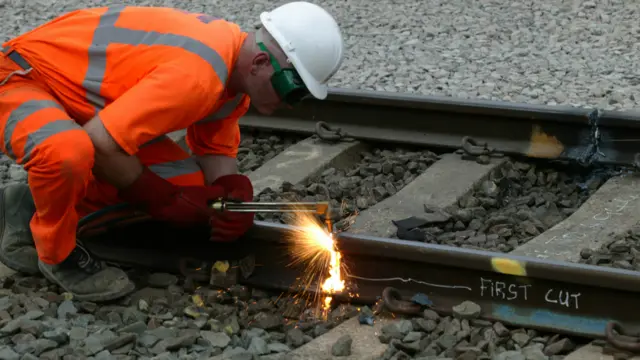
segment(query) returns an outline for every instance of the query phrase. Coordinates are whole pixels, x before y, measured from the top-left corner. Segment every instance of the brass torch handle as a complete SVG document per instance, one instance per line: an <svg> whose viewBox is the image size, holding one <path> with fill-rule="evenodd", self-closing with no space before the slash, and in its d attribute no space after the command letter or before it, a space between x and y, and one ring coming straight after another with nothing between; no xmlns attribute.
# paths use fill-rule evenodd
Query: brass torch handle
<svg viewBox="0 0 640 360"><path fill-rule="evenodd" d="M272 213L309 212L313 212L317 214L325 214L328 212L329 204L328 202L239 202L227 201L223 199L219 199L211 202L209 206L213 209L217 211L242 212L267 212Z"/></svg>

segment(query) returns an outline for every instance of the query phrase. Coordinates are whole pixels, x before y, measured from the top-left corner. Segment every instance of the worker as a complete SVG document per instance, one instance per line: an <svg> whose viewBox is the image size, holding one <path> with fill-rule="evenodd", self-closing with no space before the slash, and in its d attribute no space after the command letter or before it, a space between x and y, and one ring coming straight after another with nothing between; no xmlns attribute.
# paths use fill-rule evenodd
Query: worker
<svg viewBox="0 0 640 360"><path fill-rule="evenodd" d="M238 120L251 105L267 116L280 107L292 106L309 96L324 100L327 94L327 82L342 65L344 43L337 23L328 12L316 5L301 1L288 3L260 15L261 28L246 33L236 24L210 16L171 8L116 6L74 10L4 43L0 59L0 146L3 152L28 172L28 185L14 185L3 188L0 204L0 260L11 269L28 274L40 273L79 300L99 302L121 298L135 289L122 269L106 266L91 255L76 237L78 220L109 205L124 203L149 214L152 218L179 226L211 225L211 241L236 241L253 223L253 214L216 214L206 205L210 199L230 198L248 201L254 197L250 180L237 172L236 156L240 140ZM187 128L186 141L193 155L189 154L164 134Z"/></svg>

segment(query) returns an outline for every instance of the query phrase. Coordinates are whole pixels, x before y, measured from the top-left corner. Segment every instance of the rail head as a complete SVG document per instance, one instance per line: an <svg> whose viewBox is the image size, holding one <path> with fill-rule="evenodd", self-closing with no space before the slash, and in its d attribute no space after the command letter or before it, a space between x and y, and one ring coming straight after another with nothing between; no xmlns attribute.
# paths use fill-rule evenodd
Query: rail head
<svg viewBox="0 0 640 360"><path fill-rule="evenodd" d="M640 128L640 111L615 111L565 105L547 105L476 99L463 99L441 96L435 96L407 93L386 92L340 88L330 88L326 99L320 100L309 98L299 105L300 113L296 109L290 110L280 110L275 113L275 117L283 117L295 116L310 109L315 109L341 105L372 111L383 108L411 110L423 112L457 114L472 116L486 116L509 119L513 121L545 121L589 125L589 115L596 111L601 124L605 126L626 127ZM258 115L252 107L248 114Z"/></svg>
<svg viewBox="0 0 640 360"><path fill-rule="evenodd" d="M318 124L325 123L355 140L452 149L462 148L463 139L471 138L478 142L485 143L495 152L526 157L576 161L583 165L598 163L615 165L638 166L640 161L636 144L640 138L640 112L622 112L564 106L552 106L481 100L463 100L454 98L332 88L326 100L307 99L293 109L280 109L267 118L250 109L239 121L241 128L286 132L310 135L319 134Z"/></svg>
<svg viewBox="0 0 640 360"><path fill-rule="evenodd" d="M564 282L580 285L601 287L605 289L640 292L640 274L635 271L582 264L578 263L564 262L485 251L461 248L396 239L392 239L361 235L345 232L338 235L338 246L346 257L353 256L365 256L391 258L403 261L461 268L471 271L493 272L499 274ZM260 224L268 228L271 224Z"/></svg>
<svg viewBox="0 0 640 360"><path fill-rule="evenodd" d="M336 235L337 247L346 259L353 258L366 258L402 262L415 266L448 267L461 269L468 272L486 272L504 275L553 281L620 291L640 293L640 275L634 271L575 263L563 262L484 251L395 239L341 232ZM251 247L285 249L291 246L291 238L303 229L295 226L255 220L254 226L240 239L235 243L221 244L212 243L207 240L208 230L203 228L177 229L143 218L138 223L130 224L127 219L122 219L124 226L113 224L85 238L90 247L104 248L112 244L119 246L125 246L145 248L147 242L153 246L175 247L175 239L182 238L186 240L180 241L181 251L187 251L206 260L219 256L243 256L246 252L256 251ZM95 219L93 227L101 228L100 219ZM146 241L131 241L144 237ZM86 228L92 228L89 223Z"/></svg>
<svg viewBox="0 0 640 360"><path fill-rule="evenodd" d="M601 338L606 335L606 329L614 322L631 331L640 330L640 314L635 311L640 288L640 277L633 272L578 264L564 263L392 239L370 237L341 232L337 237L337 242L347 268L345 276L350 291L335 295L333 299L372 304L390 287L398 289L397 295L408 298L422 292L432 301L434 310L451 313L452 306L468 300L481 305L483 318L500 321L512 325ZM302 290L297 282L306 272L304 264L293 265L289 240L301 229L281 224L259 222L242 238L235 243L221 244L208 242L208 229L176 229L150 221L142 221L121 226L112 223L100 232L100 223L93 227L93 233L83 238L87 246L97 257L112 262L146 267L183 274L194 280L212 278L216 263L223 260L237 265L230 268L242 268L243 259L251 258L255 268L250 275L238 280L241 284L284 291L318 292L320 288L307 284ZM226 283L234 278L226 276L216 280ZM186 264L193 264L193 271L184 268ZM87 224L85 229L92 230L92 224Z"/></svg>

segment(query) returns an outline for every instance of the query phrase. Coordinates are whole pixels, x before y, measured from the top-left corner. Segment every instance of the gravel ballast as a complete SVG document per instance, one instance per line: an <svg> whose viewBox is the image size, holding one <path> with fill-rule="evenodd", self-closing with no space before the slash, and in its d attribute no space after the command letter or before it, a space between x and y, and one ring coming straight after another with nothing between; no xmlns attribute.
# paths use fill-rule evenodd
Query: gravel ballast
<svg viewBox="0 0 640 360"><path fill-rule="evenodd" d="M579 263L630 270L640 271L640 225L639 223L625 233L617 236L607 242L596 249L581 249Z"/></svg>
<svg viewBox="0 0 640 360"><path fill-rule="evenodd" d="M275 133L256 131L245 131L241 133L241 142L238 150L237 161L239 170L243 175L255 170L261 166L266 162L272 159L290 146L304 139L304 136L289 134Z"/></svg>
<svg viewBox="0 0 640 360"><path fill-rule="evenodd" d="M367 307L340 305L330 312L327 320L318 320L291 298L238 286L222 291L200 288L195 293L183 291L180 280L168 286L159 286L151 281L152 277L168 278L170 274L131 274L141 288L127 298L108 304L99 304L77 301L42 278L14 276L4 279L0 288L0 358L5 359L189 359L257 359L265 355L288 352L304 345L348 319L359 316L390 316L386 312L376 315ZM453 359L474 360L487 359L558 360L581 344L581 340L519 328L508 327L501 323L477 319L476 303L466 302L452 308L453 316L446 316L429 309L414 317L398 316L397 320L385 325L376 337L389 348L380 359ZM338 338L328 351L335 357L350 356L353 339L347 335Z"/></svg>
<svg viewBox="0 0 640 360"><path fill-rule="evenodd" d="M439 155L427 150L412 150L397 148L376 148L368 151L362 151L359 155L359 161L352 166L345 169L327 168L318 176L313 177L300 184L285 183L278 189L267 188L255 196L255 200L261 202L284 201L330 201L333 212L331 216L338 230L347 229L354 216L381 201L395 194L426 170L432 164L439 159ZM257 213L256 218L260 220L288 223L292 222L288 214L263 214Z"/></svg>
<svg viewBox="0 0 640 360"><path fill-rule="evenodd" d="M400 239L500 252L509 252L552 227L572 214L611 176L617 172L613 169L596 168L590 169L572 169L568 167L560 167L532 161L507 160L505 164L491 173L488 179L480 183L468 194L460 199L456 205L443 209L425 207L425 213L416 215L407 219L395 219L394 223L398 229L396 235Z"/></svg>
<svg viewBox="0 0 640 360"><path fill-rule="evenodd" d="M23 166L18 165L5 155L0 153L0 186L4 186L9 185L15 183L23 183L27 182L27 172L21 167Z"/></svg>
<svg viewBox="0 0 640 360"><path fill-rule="evenodd" d="M328 9L336 18L342 28L346 50L344 64L329 84L337 87L497 100L544 104L558 104L597 107L608 109L629 109L638 105L637 87L640 82L638 35L640 31L637 21L638 3L624 0L568 2L560 0L538 1L435 1L429 2L380 0L372 7L370 0L332 1L312 0ZM7 39L55 17L60 13L83 7L105 5L98 1L37 1L3 0L2 31L3 39ZM202 0L183 2L164 0L132 0L129 5L171 6L198 12L205 12L237 22L244 29L250 29L259 24L259 14L287 1L267 1L245 0L213 2Z"/></svg>
<svg viewBox="0 0 640 360"><path fill-rule="evenodd" d="M573 168L551 165L535 161L507 159L504 165L493 171L487 179L481 182L455 205L447 208L425 208L424 214L417 214L407 219L390 219L389 227L396 226L397 230L394 236L400 239L499 252L509 252L565 219L578 209L616 171L603 168ZM324 201L329 200L334 211L332 217L337 230L347 230L357 214L398 192L439 159L438 155L427 150L417 151L397 149L375 149L360 154L360 161L348 169L328 168L321 174L301 184L284 183L281 187L275 190L268 188L255 196L255 201ZM256 214L256 219L284 223L292 223L289 214L267 214Z"/></svg>
<svg viewBox="0 0 640 360"><path fill-rule="evenodd" d="M136 281L139 290L123 299L107 304L77 301L41 277L25 277L16 275L3 279L0 289L0 358L5 359L97 359L208 359L216 355L218 359L256 359L260 356L285 352L300 347L358 313L357 308L349 305L340 305L330 312L326 319L319 319L297 299L279 294L272 294L238 285L224 291L202 287L193 292L184 290L182 280L170 274L148 274L132 271L129 276ZM337 353L346 353L349 343L336 347Z"/></svg>
<svg viewBox="0 0 640 360"><path fill-rule="evenodd" d="M617 0L608 2L522 1L382 1L375 4L362 0L340 1L315 1L335 15L343 30L347 55L342 67L330 82L331 86L361 89L498 100L554 105L595 106L606 109L629 109L638 105L637 88L640 83L637 11L638 5L632 1ZM203 293L204 306L197 307L191 294L181 290L179 282L165 287L147 287L120 302L106 306L69 299L56 287L41 279L13 277L4 281L0 294L0 358L5 359L205 359L217 355L225 359L251 359L255 356L289 351L328 331L345 318L358 314L353 307L343 307L333 312L333 319L327 323L284 318L287 298L277 301L270 295L247 291ZM388 328L390 348L386 358L401 359L419 356L423 358L481 359L496 355L498 359L557 359L574 345L563 337L541 335L524 329L509 329L477 320L461 320L425 312L421 318L411 320L396 329ZM64 13L78 8L104 6L104 2L63 0L49 1L0 0L3 9L1 25L3 40L16 36ZM220 16L239 23L246 31L259 24L259 14L287 1L149 1L131 0L127 5L170 6ZM240 170L247 173L284 149L287 140L260 136L255 139L243 135ZM0 164L1 183L26 181L26 172L5 159ZM526 206L539 208L553 202L563 217L565 209L574 209L585 197L575 188L576 199L567 208L554 201ZM348 338L335 346L337 354L348 354ZM513 246L505 236L505 246L487 246L506 252ZM468 198L462 208L467 210L475 200ZM468 231L471 223L461 221L465 227L455 231ZM529 235L514 239L518 244ZM527 176L527 172L518 170L518 176Z"/></svg>
<svg viewBox="0 0 640 360"><path fill-rule="evenodd" d="M573 339L556 334L549 334L530 329L507 326L503 323L483 320L460 309L479 306L467 301L465 307L453 306L452 316L440 314L430 309L426 309L418 316L401 318L384 326L378 336L380 341L389 345L380 360L398 360L409 359L430 360L445 359L468 360L559 360L583 343L584 339Z"/></svg>

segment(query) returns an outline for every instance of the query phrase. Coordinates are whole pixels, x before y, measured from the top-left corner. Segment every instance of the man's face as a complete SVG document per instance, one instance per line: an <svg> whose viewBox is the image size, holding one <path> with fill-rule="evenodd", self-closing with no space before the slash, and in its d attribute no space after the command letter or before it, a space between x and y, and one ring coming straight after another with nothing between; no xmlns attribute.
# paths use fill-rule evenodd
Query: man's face
<svg viewBox="0 0 640 360"><path fill-rule="evenodd" d="M294 68L291 64L287 62L285 55L280 49L276 49L268 48L268 52L263 51L254 56L251 71L251 75L248 79L248 94L251 100L252 105L261 113L266 115L270 115L278 108L284 104L282 100L274 88L271 79L275 71L271 61L276 61L281 69Z"/></svg>

